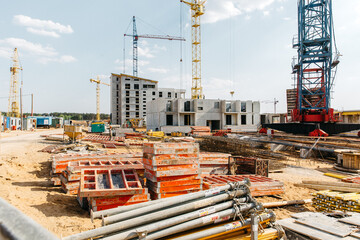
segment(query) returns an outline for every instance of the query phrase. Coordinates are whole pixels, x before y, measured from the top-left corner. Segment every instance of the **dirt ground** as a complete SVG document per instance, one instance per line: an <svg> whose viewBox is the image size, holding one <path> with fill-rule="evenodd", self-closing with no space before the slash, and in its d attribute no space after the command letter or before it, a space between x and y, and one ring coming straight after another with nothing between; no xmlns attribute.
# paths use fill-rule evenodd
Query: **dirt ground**
<svg viewBox="0 0 360 240"><path fill-rule="evenodd" d="M57 144L45 140L39 135L48 134L58 134L63 131L59 129L57 130L45 130L33 132L20 132L0 133L0 196L11 204L59 237L66 236L87 230L92 229L96 226L100 226L100 221L91 224L88 212L80 208L75 198L77 197L64 194L59 187L54 187L49 179L49 175L51 168L51 164L49 161L50 153L37 152L50 144ZM295 187L294 184L299 183L303 180L315 180L338 181L324 175L315 169L319 168L328 168L332 166L329 163L317 161L300 160L302 161L287 161L288 167L281 173L273 173L269 176L285 183L286 193L281 198L269 197L261 197L257 199L261 202L269 202L287 200L309 199L314 191L304 188ZM312 211L314 210L309 203L307 206L294 206L276 209L277 219L288 218L292 213L304 211ZM109 152L137 152L142 150L139 147L125 148L114 150L109 150Z"/></svg>

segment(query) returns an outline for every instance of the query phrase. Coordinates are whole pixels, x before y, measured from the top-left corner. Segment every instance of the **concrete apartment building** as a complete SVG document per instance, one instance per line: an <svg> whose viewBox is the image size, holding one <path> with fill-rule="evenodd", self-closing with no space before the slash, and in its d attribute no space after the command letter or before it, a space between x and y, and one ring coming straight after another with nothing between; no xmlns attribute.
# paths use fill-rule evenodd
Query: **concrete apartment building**
<svg viewBox="0 0 360 240"><path fill-rule="evenodd" d="M124 74L117 74L111 73L111 120L112 124L122 125L131 119L138 118L146 120L148 111L146 103L158 99L176 99L185 98L185 90L169 88L158 88L158 81L151 80L132 76Z"/></svg>
<svg viewBox="0 0 360 240"><path fill-rule="evenodd" d="M234 130L245 131L256 131L260 123L260 102L256 101L235 101L204 99L159 99L147 103L147 129L158 130L164 131L166 133L170 133L174 131L178 131L188 133L191 131L191 126L209 126L212 130L227 129L229 128Z"/></svg>

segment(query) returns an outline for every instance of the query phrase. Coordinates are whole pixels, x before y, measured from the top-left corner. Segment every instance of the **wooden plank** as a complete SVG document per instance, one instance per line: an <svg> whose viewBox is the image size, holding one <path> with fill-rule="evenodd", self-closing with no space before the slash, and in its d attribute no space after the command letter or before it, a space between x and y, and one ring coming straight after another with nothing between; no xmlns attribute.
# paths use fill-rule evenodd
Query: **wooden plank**
<svg viewBox="0 0 360 240"><path fill-rule="evenodd" d="M344 226L339 226L338 222L332 222L330 218L329 217L329 221L326 223L319 222L320 219L298 219L294 221L297 223L298 223L321 230L328 233L342 237L346 237L346 236L350 235L353 230L348 228L348 225L342 224Z"/></svg>
<svg viewBox="0 0 360 240"><path fill-rule="evenodd" d="M360 192L360 189L358 188L349 188L345 187L331 186L321 185L303 184L294 184L295 186L300 187L308 188L318 190L330 190L334 191L349 192Z"/></svg>
<svg viewBox="0 0 360 240"><path fill-rule="evenodd" d="M360 226L360 217L358 216L351 216L353 217L341 218L343 219L338 219L339 222L342 222L353 225Z"/></svg>
<svg viewBox="0 0 360 240"><path fill-rule="evenodd" d="M352 183L338 182L320 181L311 181L303 180L302 183L305 184L321 185L334 186L343 187L358 188L360 191L360 185L356 183Z"/></svg>
<svg viewBox="0 0 360 240"><path fill-rule="evenodd" d="M305 225L295 223L295 219L287 218L289 219L283 219L276 222L277 223L283 227L300 234L310 237L311 239L320 240L343 240L345 239L328 233L326 233L321 231L307 226ZM348 238L350 239L345 238L346 240L355 239L357 238Z"/></svg>

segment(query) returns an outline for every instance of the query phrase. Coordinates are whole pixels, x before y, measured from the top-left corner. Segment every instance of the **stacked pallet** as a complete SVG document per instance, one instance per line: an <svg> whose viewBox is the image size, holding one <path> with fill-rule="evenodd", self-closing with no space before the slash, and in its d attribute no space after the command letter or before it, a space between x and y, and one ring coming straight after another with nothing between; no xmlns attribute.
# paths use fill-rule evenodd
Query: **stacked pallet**
<svg viewBox="0 0 360 240"><path fill-rule="evenodd" d="M143 187L135 170L129 169L127 170L114 168L116 169L85 169L81 170L80 188L78 194L78 201L83 208L89 207L89 209L95 212L97 211L104 210L121 206L130 205L149 201L150 197L146 188ZM85 206L87 202L88 206Z"/></svg>
<svg viewBox="0 0 360 240"><path fill-rule="evenodd" d="M228 174L229 170L229 158L231 154L222 153L204 152L200 152L199 157L200 162L201 174L202 176L213 175L224 175Z"/></svg>
<svg viewBox="0 0 360 240"><path fill-rule="evenodd" d="M192 126L191 129L191 134L195 136L212 136L210 127L204 126Z"/></svg>
<svg viewBox="0 0 360 240"><path fill-rule="evenodd" d="M110 138L110 136L106 135L91 134L87 134L82 140L87 141L95 142L99 143L103 143L109 141L111 141ZM124 142L125 138L123 137L112 137L112 141L118 142Z"/></svg>
<svg viewBox="0 0 360 240"><path fill-rule="evenodd" d="M81 170L86 169L104 169L108 170L115 169L120 169L124 170L127 169L131 169L136 170L138 174L139 174L143 177L144 168L142 162L137 160L80 160L82 161L69 162L66 170L61 173L60 177L61 183L61 187L65 193L72 194L77 194L80 184Z"/></svg>
<svg viewBox="0 0 360 240"><path fill-rule="evenodd" d="M152 199L158 199L176 196L198 191L202 190L202 182L200 177L199 160L199 145L195 143L146 143L144 146L143 165L144 163L146 183Z"/></svg>
<svg viewBox="0 0 360 240"><path fill-rule="evenodd" d="M258 175L211 175L203 178L203 185L204 189L210 189L228 184L230 182L235 182L242 181L247 178L251 181L250 191L252 196L262 196L275 195L284 194L285 190L282 182L266 177Z"/></svg>
<svg viewBox="0 0 360 240"><path fill-rule="evenodd" d="M316 210L329 212L334 210L349 211L356 212L360 212L360 194L358 193L346 193L327 190L323 191L319 191L313 194L313 206Z"/></svg>
<svg viewBox="0 0 360 240"><path fill-rule="evenodd" d="M69 165L69 163L74 162L84 161L101 160L105 160L124 161L128 160L129 161L142 161L142 154L140 153L123 154L123 153L119 154L119 153L110 154L60 154L52 156L50 160L52 162L51 179L55 186L61 186L61 181L60 176L66 169Z"/></svg>

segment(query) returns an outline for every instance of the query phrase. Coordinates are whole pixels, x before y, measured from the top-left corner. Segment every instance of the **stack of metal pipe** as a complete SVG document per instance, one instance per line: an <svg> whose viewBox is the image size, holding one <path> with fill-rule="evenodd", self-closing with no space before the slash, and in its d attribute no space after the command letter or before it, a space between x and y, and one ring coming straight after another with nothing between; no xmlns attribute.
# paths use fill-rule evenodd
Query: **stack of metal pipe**
<svg viewBox="0 0 360 240"><path fill-rule="evenodd" d="M264 211L262 205L258 203L251 197L249 189L250 181L247 179L241 182L230 183L226 185L205 191L197 192L189 194L127 206L92 213L91 218L102 218L103 226L95 229L80 233L63 238L65 240L78 240L95 238L108 240L113 239L152 239L169 238L169 236L216 223L227 221L231 219L239 218L242 226L251 225L250 214L261 214L261 220L264 221L275 218L273 213ZM229 227L221 227L212 231L228 231ZM198 239L200 233L198 233L185 239ZM201 233L207 235L205 230Z"/></svg>

